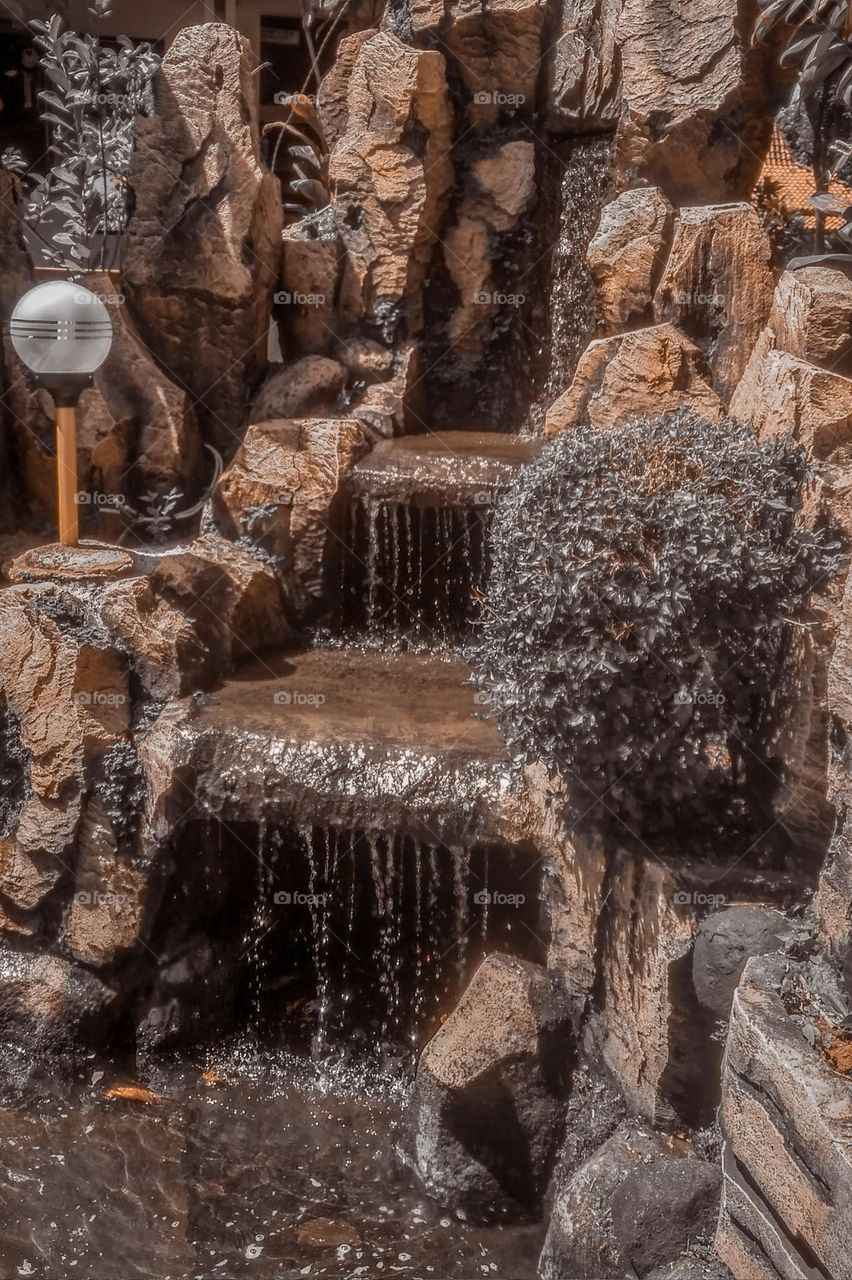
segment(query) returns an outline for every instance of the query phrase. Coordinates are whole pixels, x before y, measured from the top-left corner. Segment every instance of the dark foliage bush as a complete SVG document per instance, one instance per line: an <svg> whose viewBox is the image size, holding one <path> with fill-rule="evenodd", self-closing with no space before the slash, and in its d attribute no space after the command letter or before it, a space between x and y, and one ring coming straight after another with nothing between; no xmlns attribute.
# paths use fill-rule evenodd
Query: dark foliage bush
<svg viewBox="0 0 852 1280"><path fill-rule="evenodd" d="M813 586L839 564L839 548L829 535L805 528L798 505L807 466L801 450L784 441L758 443L751 428L727 419L713 425L684 410L601 434L585 427L561 434L518 477L499 505L492 528L493 570L487 587L481 631L470 655L481 699L496 713L516 764L540 760L572 784L579 808L628 817L644 828L665 826L703 808L718 815L721 789L732 798L766 751L788 627Z"/></svg>

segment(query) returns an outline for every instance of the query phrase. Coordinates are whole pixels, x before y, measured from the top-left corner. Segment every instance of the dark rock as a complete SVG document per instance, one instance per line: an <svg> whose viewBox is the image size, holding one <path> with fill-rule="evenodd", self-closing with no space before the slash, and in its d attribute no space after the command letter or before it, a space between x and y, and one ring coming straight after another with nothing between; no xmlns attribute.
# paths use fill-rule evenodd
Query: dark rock
<svg viewBox="0 0 852 1280"><path fill-rule="evenodd" d="M635 1171L670 1153L671 1143L648 1127L625 1123L575 1171L568 1180L557 1187L547 1234L539 1265L540 1280L564 1280L568 1277L592 1277L596 1280L619 1280L630 1272L625 1253L612 1228L610 1208L614 1195L623 1181Z"/></svg>
<svg viewBox="0 0 852 1280"><path fill-rule="evenodd" d="M687 1247L691 1239L709 1234L715 1225L721 1188L721 1170L717 1166L701 1160L675 1160L659 1159L629 1175L613 1195L611 1210L614 1232L624 1253L639 1276L644 1276L654 1269L677 1259Z"/></svg>
<svg viewBox="0 0 852 1280"><path fill-rule="evenodd" d="M37 954L7 949L0 951L0 1041L25 1046L31 1058L38 1059L48 1055L65 1056L71 1054L82 1044L104 1044L115 993L94 974L55 955L46 953Z"/></svg>
<svg viewBox="0 0 852 1280"><path fill-rule="evenodd" d="M136 1034L138 1051L143 1055L195 1044L224 1026L233 1010L233 966L217 955L207 939L197 936L190 941L180 955L171 960L160 970L152 990L139 1011Z"/></svg>
<svg viewBox="0 0 852 1280"><path fill-rule="evenodd" d="M544 969L532 964L497 955L488 957L478 969L459 1004L423 1052L407 1112L403 1154L415 1170L429 1193L441 1202L486 1218L496 1214L519 1216L534 1212L547 1183L562 1132L571 1043L571 1012L567 999Z"/></svg>
<svg viewBox="0 0 852 1280"><path fill-rule="evenodd" d="M777 950L783 941L792 931L792 925L779 912L757 906L738 906L715 912L702 922L696 938L693 955L693 978L696 994L701 1005L716 1016L726 1018L729 1014L733 995L744 967L749 957Z"/></svg>

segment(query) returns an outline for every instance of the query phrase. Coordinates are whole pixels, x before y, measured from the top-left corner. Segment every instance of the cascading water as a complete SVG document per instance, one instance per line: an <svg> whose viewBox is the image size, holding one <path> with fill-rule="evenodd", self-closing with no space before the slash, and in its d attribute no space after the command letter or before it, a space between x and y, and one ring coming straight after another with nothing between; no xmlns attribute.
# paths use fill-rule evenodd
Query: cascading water
<svg viewBox="0 0 852 1280"><path fill-rule="evenodd" d="M349 509L345 551L340 556L340 593L343 631L350 635L364 633L370 640L395 634L434 648L458 638L475 626L489 562L487 536L492 514L491 506L446 508L413 506L364 496L355 499Z"/></svg>
<svg viewBox="0 0 852 1280"><path fill-rule="evenodd" d="M474 966L488 950L505 950L542 960L546 943L539 882L524 896L516 892L520 871L529 866L528 856L511 848L435 844L401 833L361 832L306 826L258 830L258 890L247 905L244 985L249 993L249 1029L263 1036L287 1028L287 1017L282 1023L280 997L285 992L284 1013L298 1011L288 1028L309 1044L314 1057L320 1059L362 1039L395 1057L421 1045L461 992ZM492 886L495 863L502 866L504 891Z"/></svg>

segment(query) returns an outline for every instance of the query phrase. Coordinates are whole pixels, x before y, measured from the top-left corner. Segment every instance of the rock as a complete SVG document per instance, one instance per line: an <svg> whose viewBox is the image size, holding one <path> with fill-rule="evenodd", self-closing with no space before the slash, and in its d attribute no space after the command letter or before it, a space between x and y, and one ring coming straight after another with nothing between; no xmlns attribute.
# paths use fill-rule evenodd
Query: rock
<svg viewBox="0 0 852 1280"><path fill-rule="evenodd" d="M336 353L338 359L344 364L353 380L363 382L370 385L387 381L393 375L394 355L386 347L370 339L353 337L340 345Z"/></svg>
<svg viewBox="0 0 852 1280"><path fill-rule="evenodd" d="M616 1190L611 1203L613 1230L625 1257L639 1277L644 1277L655 1268L677 1260L696 1238L709 1236L716 1226L722 1177L720 1167L703 1160L658 1158L629 1174Z"/></svg>
<svg viewBox="0 0 852 1280"><path fill-rule="evenodd" d="M443 234L443 253L446 269L458 292L460 300L449 322L448 334L454 357L460 360L476 361L481 353L485 338L493 320L503 306L493 278L494 262L498 258L500 237L513 230L533 203L536 195L535 172L535 148L531 142L518 140L503 144L472 164L467 191L458 204L455 221Z"/></svg>
<svg viewBox="0 0 852 1280"><path fill-rule="evenodd" d="M777 950L791 931L791 925L779 912L757 906L737 906L714 912L702 921L695 939L692 968L695 991L701 1005L716 1017L728 1018L735 989L749 957Z"/></svg>
<svg viewBox="0 0 852 1280"><path fill-rule="evenodd" d="M560 1138L571 1049L571 1018L567 1000L544 969L505 956L492 954L479 967L456 1008L422 1053L405 1119L405 1154L429 1194L440 1202L479 1215L532 1213L545 1189Z"/></svg>
<svg viewBox="0 0 852 1280"><path fill-rule="evenodd" d="M257 548L277 567L291 608L300 613L321 599L328 558L338 542L332 531L344 476L367 447L363 430L357 422L340 419L277 421L256 424L248 429L243 444L223 476L212 501L213 517L225 533Z"/></svg>
<svg viewBox="0 0 852 1280"><path fill-rule="evenodd" d="M547 1234L539 1264L540 1280L564 1280L568 1277L593 1277L597 1280L619 1280L627 1274L629 1265L625 1253L612 1228L610 1212L613 1199L618 1189L631 1173L670 1153L671 1142L647 1128L625 1121L566 1181L557 1183Z"/></svg>
<svg viewBox="0 0 852 1280"><path fill-rule="evenodd" d="M852 440L852 381L773 348L771 335L766 331L756 346L729 405L731 417L753 424L760 438L793 435L814 457L847 466Z"/></svg>
<svg viewBox="0 0 852 1280"><path fill-rule="evenodd" d="M67 1056L82 1044L104 1045L116 994L95 975L55 955L4 949L0 950L0 1041L26 1046L30 1057L35 1060L47 1055Z"/></svg>
<svg viewBox="0 0 852 1280"><path fill-rule="evenodd" d="M338 311L338 285L343 269L342 259L343 249L332 207L285 227L282 239L281 288L275 294L275 312L283 333L285 354L325 356L329 354L334 343Z"/></svg>
<svg viewBox="0 0 852 1280"><path fill-rule="evenodd" d="M156 114L138 121L136 144L128 180L137 201L125 241L123 281L132 316L147 347L173 379L200 401L197 411L205 439L230 454L243 426L248 393L264 373L272 294L280 269L282 216L279 183L260 162L256 109L255 59L247 40L225 24L211 23L179 30L167 53L155 85Z"/></svg>
<svg viewBox="0 0 852 1280"><path fill-rule="evenodd" d="M776 349L847 378L852 377L852 279L841 270L830 266L813 265L793 272L783 271L776 287L768 323Z"/></svg>
<svg viewBox="0 0 852 1280"><path fill-rule="evenodd" d="M151 990L138 1009L136 1032L137 1051L144 1056L196 1045L225 1028L233 1011L233 970L222 955L216 952L206 937L193 937L186 942L178 955L165 961L160 967Z"/></svg>
<svg viewBox="0 0 852 1280"><path fill-rule="evenodd" d="M696 1109L690 1119L701 1119L714 1085L712 1060L698 1040L700 1031L684 990L683 969L688 972L690 947L696 926L693 911L673 877L659 862L617 850L610 852L610 884L606 927L602 935L599 985L604 994L598 1035L602 1056L632 1107L653 1121L680 1115L684 1107Z"/></svg>
<svg viewBox="0 0 852 1280"><path fill-rule="evenodd" d="M712 387L700 351L671 325L663 324L591 342L582 356L571 384L548 410L544 432L550 436L586 421L598 430L609 430L628 418L652 416L683 406L694 408L710 421L718 419L722 411L721 402Z"/></svg>
<svg viewBox="0 0 852 1280"><path fill-rule="evenodd" d="M847 1274L852 1238L852 1156L847 1138L852 1116L849 1080L833 1070L786 1010L781 990L805 982L805 970L785 956L766 955L749 960L734 998L725 1057L721 1117L725 1146L723 1158L723 1196L716 1241L717 1253L736 1275L795 1278L814 1274L840 1276Z"/></svg>
<svg viewBox="0 0 852 1280"><path fill-rule="evenodd" d="M462 0L449 8L440 25L441 42L468 92L467 124L482 127L494 124L506 108L529 113L535 111L537 86L541 63L541 47L546 5L542 0L492 0L486 8L473 0ZM412 24L413 34L420 35L430 28L413 15Z"/></svg>
<svg viewBox="0 0 852 1280"><path fill-rule="evenodd" d="M829 794L836 816L828 853L820 874L814 905L814 916L819 935L831 955L852 976L852 847L850 821L852 810L852 640L852 578L847 577L834 649L829 665L826 700L829 714L828 736L830 744L828 779Z"/></svg>
<svg viewBox="0 0 852 1280"><path fill-rule="evenodd" d="M374 28L348 34L339 41L333 63L322 78L317 95L317 106L326 142L330 150L341 140L347 130L349 118L349 88L352 72L363 44L375 35Z"/></svg>
<svg viewBox="0 0 852 1280"><path fill-rule="evenodd" d="M201 436L191 396L159 369L135 327L123 298L108 275L88 277L85 285L105 302L113 324L113 344L107 360L95 376L95 387L81 395L78 423L79 488L89 500L81 514L98 516L111 507L98 508L97 497L116 499L116 511L131 492L166 491L176 486L188 495L197 490L202 469Z"/></svg>
<svg viewBox="0 0 852 1280"><path fill-rule="evenodd" d="M18 743L20 778L15 805L6 815L6 829L0 842L0 895L20 909L35 910L71 868L72 849L95 762L126 735L129 719L127 659L110 647L108 635L90 624L85 608L72 596L53 585L8 587L0 599L0 683L8 719Z"/></svg>
<svg viewBox="0 0 852 1280"><path fill-rule="evenodd" d="M152 589L189 620L208 655L202 682L205 686L240 660L255 657L267 648L285 645L293 634L285 613L280 584L269 566L247 551L209 532L172 554L159 558L151 574Z"/></svg>
<svg viewBox="0 0 852 1280"><path fill-rule="evenodd" d="M599 326L606 332L615 333L651 317L653 297L669 252L674 218L672 207L659 188L640 188L625 192L603 207L599 225L587 251L587 264L596 288L596 313Z"/></svg>
<svg viewBox="0 0 852 1280"><path fill-rule="evenodd" d="M279 419L317 417L334 412L346 382L347 372L344 366L337 361L323 356L306 356L292 363L277 367L269 373L251 409L250 420L253 424Z"/></svg>
<svg viewBox="0 0 852 1280"><path fill-rule="evenodd" d="M389 379L369 385L364 393L353 401L350 412L375 438L388 438L412 429L412 422L422 424L424 412L420 394L422 383L420 349L418 342L408 341L395 353Z"/></svg>
<svg viewBox="0 0 852 1280"><path fill-rule="evenodd" d="M776 113L790 86L789 72L778 69L777 52L770 43L749 44L757 9L753 0L693 0L687 7L673 0L625 0L617 19L617 39L621 57L622 113L616 141L616 165L621 185L657 184L675 206L749 198L762 165Z"/></svg>
<svg viewBox="0 0 852 1280"><path fill-rule="evenodd" d="M387 32L379 32L360 43L348 82L348 110L346 132L333 146L329 163L337 222L360 285L360 311L356 319L363 319L369 335L380 338L390 347L398 337L417 334L422 326L422 287L432 258L452 180L449 152L452 140L453 120L442 57L438 52L412 49Z"/></svg>
<svg viewBox="0 0 852 1280"><path fill-rule="evenodd" d="M730 398L741 377L749 357L769 313L773 290L769 242L753 206L746 203L681 209L677 215L671 251L654 299L655 318L677 324L703 352L713 375L713 385L724 401Z"/></svg>
<svg viewBox="0 0 852 1280"><path fill-rule="evenodd" d="M563 6L561 25L548 60L547 125L553 132L586 133L596 129L610 129L617 123L621 107L620 54L616 40L619 6L614 0L571 0Z"/></svg>
<svg viewBox="0 0 852 1280"><path fill-rule="evenodd" d="M101 595L100 614L109 632L129 654L132 668L146 696L157 702L187 693L203 684L203 677L211 658L190 618L174 607L155 590L149 577L137 576L131 579L109 584Z"/></svg>

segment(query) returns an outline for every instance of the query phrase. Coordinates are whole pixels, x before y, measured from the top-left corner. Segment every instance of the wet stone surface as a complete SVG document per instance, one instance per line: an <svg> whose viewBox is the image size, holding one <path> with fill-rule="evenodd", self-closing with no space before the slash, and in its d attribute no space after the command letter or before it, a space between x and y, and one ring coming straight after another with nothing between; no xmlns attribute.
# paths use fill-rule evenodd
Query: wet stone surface
<svg viewBox="0 0 852 1280"><path fill-rule="evenodd" d="M407 1086L374 1069L320 1071L308 1062L243 1043L226 1047L205 1061L183 1062L144 1080L94 1061L76 1083L53 1091L37 1108L0 1111L0 1274L57 1280L69 1276L90 1280L210 1277L404 1277L528 1279L534 1277L542 1234L541 1226L476 1226L425 1199L395 1155L396 1126Z"/></svg>

